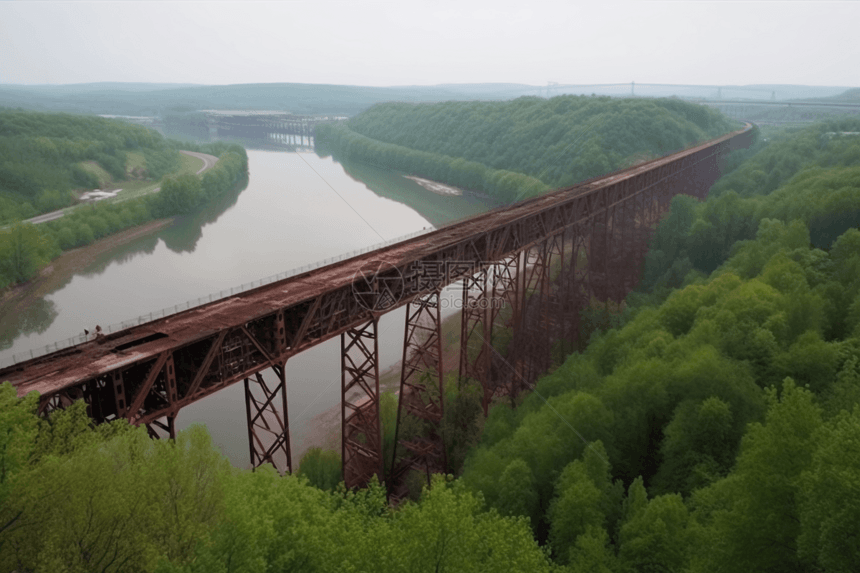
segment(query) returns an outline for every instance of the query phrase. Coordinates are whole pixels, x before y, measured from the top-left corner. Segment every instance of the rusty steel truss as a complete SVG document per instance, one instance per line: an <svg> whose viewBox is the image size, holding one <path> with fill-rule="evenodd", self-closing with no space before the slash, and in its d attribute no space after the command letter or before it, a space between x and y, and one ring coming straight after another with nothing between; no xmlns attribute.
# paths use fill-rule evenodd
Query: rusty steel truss
<svg viewBox="0 0 860 573"><path fill-rule="evenodd" d="M444 413L444 391L440 294L438 290L414 300L407 305L405 321L405 332L397 417L391 467L391 474L398 478L411 469L422 471L429 478L431 473L446 472L447 463L442 424ZM410 416L414 421L407 436L403 433L404 420Z"/></svg>
<svg viewBox="0 0 860 573"><path fill-rule="evenodd" d="M287 414L285 366L290 357L326 340L342 336L343 472L349 486L361 485L374 474L384 473L379 417L377 321L382 313L408 304L400 409L438 426L442 410L439 290L446 285L464 281L460 376L476 380L483 386L485 411L494 396L517 396L564 353L575 347L580 331L580 311L593 301L621 301L637 281L651 231L679 192L702 197L719 175L721 160L730 150L750 144L749 127L684 151L468 219L425 235L179 313L0 370L0 380L10 380L20 395L40 391L40 412L45 415L78 399L86 402L88 414L99 423L121 418L147 426L153 435L173 436L175 418L183 407L238 381L245 381L251 464L272 463L284 471L292 471ZM440 436L431 431L426 443L406 444L408 464L434 469L445 464ZM277 382L266 382L261 373L273 371ZM429 334L418 335L418 324L430 325ZM498 308L479 301L501 299Z"/></svg>

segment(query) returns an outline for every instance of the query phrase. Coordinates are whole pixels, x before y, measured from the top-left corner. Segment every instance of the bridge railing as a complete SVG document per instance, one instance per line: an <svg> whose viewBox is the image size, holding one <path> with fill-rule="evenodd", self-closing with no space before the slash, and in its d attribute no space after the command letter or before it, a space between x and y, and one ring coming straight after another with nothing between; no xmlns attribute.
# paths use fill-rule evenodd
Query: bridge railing
<svg viewBox="0 0 860 573"><path fill-rule="evenodd" d="M307 272L404 241L437 230L431 226L419 231L321 260L274 275L263 278L178 304L113 324L103 328L103 333L108 334L157 320L193 308ZM0 359L0 369L21 362L73 347L94 339L95 333L88 334L81 334L37 348L13 354L12 356Z"/></svg>
<svg viewBox="0 0 860 573"><path fill-rule="evenodd" d="M432 226L418 231L360 249L325 259L297 268L215 293L117 323L109 325L103 332L107 334L140 325L246 291L297 275L400 242L437 230ZM93 339L94 334L86 335L84 333L38 348L13 354L12 356L0 359L0 369L21 362L73 347ZM623 168L608 174L600 175L577 183L577 185L585 184L624 170ZM467 215L448 222L443 226L447 227L474 216ZM650 161L657 161L662 158L656 158Z"/></svg>

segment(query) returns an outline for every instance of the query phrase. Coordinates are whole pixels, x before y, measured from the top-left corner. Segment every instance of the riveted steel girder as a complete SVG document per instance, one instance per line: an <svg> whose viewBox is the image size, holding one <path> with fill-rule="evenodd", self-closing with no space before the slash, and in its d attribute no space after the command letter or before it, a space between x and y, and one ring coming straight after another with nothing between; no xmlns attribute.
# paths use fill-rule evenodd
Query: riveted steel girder
<svg viewBox="0 0 860 573"><path fill-rule="evenodd" d="M124 417L140 425L175 416L181 408L238 381L255 380L258 373L286 363L289 357L339 335L353 335L384 312L429 295L445 285L474 276L499 263L546 244L549 237L562 235L561 246L570 242L569 290L574 312L563 312L560 329L578 337L578 310L591 299L620 298L635 280L636 268L644 253L644 242L675 194L684 193L702 197L719 173L720 160L729 150L750 144L750 127L701 145L487 213L405 241L217 300L0 370L0 379L11 381L21 396L35 390L41 393L40 411L45 414L81 398L96 423ZM441 270L433 281L419 267L430 264ZM517 323L527 322L522 307ZM368 269L372 269L373 281L366 281ZM485 332L495 328L491 319Z"/></svg>

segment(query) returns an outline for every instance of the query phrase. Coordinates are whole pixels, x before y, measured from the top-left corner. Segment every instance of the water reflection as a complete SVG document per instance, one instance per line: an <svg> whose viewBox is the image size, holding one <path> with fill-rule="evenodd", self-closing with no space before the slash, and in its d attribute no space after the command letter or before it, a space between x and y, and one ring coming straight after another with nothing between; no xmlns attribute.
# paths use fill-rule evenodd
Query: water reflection
<svg viewBox="0 0 860 573"><path fill-rule="evenodd" d="M95 256L86 267L62 277L51 277L54 282L49 293L41 298L31 297L26 300L13 300L0 305L0 352L16 347L13 353L35 348L40 344L15 344L16 340L31 340L46 344L77 334L85 328L91 327L96 323L89 317L80 317L79 326L65 334L51 339L41 337L51 326L60 314L60 309L52 295L64 291L77 276L95 280L113 265L127 265L139 258L153 254L160 242L175 253L190 253L194 251L202 235L204 226L216 223L220 217L234 206L249 182L245 178L232 191L218 198L194 214L177 218L166 227L117 246ZM3 358L9 356L4 352Z"/></svg>
<svg viewBox="0 0 860 573"><path fill-rule="evenodd" d="M377 194L406 205L417 211L435 227L440 227L463 217L474 215L498 205L487 197L483 197L467 192L460 196L441 195L427 190L414 181L404 178L400 173L386 170L334 156L334 160L340 163L347 174L366 185Z"/></svg>
<svg viewBox="0 0 860 573"><path fill-rule="evenodd" d="M250 180L246 189L225 197L195 214L174 220L169 226L138 237L95 257L90 265L69 277L50 294L31 303L25 312L0 313L0 359L73 336L96 324L109 325L248 282L405 235L431 226L443 225L462 216L483 212L492 206L479 198L439 196L394 173L352 163L341 164L320 154L249 150ZM314 431L309 421L338 403L340 394L339 340L334 339L291 359L288 366L290 426L295 454L301 452ZM234 385L182 410L178 423L180 428L196 421L205 423L224 453L237 465L247 465L248 447L242 384ZM402 350L403 308L381 317L379 343L381 369L399 361Z"/></svg>
<svg viewBox="0 0 860 573"><path fill-rule="evenodd" d="M203 234L203 228L207 225L216 223L221 216L236 204L240 193L245 190L248 184L247 177L231 192L219 197L196 213L178 218L176 223L166 228L158 235L159 239L163 240L167 248L176 253L193 252Z"/></svg>
<svg viewBox="0 0 860 573"><path fill-rule="evenodd" d="M5 350L11 348L15 339L20 336L28 336L34 334L42 334L49 328L58 315L58 311L54 302L45 298L41 298L15 312L4 312L0 320L0 350Z"/></svg>

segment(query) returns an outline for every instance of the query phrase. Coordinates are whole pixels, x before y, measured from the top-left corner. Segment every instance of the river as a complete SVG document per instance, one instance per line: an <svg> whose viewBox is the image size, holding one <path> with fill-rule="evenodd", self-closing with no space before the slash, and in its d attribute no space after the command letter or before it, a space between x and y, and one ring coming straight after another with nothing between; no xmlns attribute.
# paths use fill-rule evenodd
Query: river
<svg viewBox="0 0 860 573"><path fill-rule="evenodd" d="M364 165L345 165L314 153L249 149L249 183L247 188L203 209L200 213L175 220L173 224L105 252L54 291L7 316L0 316L0 362L6 364L12 355L80 334L82 330L112 324L275 274L488 210L493 204L476 196L439 196L400 175ZM311 419L338 404L340 397L340 342L336 338L291 359L287 365L289 415L294 464L308 445ZM181 410L176 423L180 429L198 421L207 425L214 442L238 467L247 467L249 459L243 385L236 384ZM404 309L386 314L380 321L380 368L387 368L401 359Z"/></svg>

